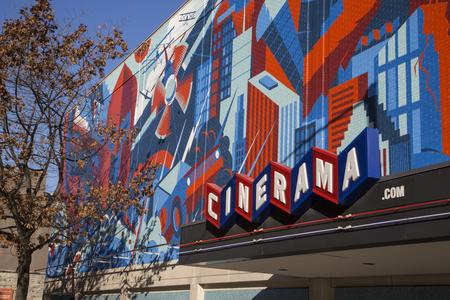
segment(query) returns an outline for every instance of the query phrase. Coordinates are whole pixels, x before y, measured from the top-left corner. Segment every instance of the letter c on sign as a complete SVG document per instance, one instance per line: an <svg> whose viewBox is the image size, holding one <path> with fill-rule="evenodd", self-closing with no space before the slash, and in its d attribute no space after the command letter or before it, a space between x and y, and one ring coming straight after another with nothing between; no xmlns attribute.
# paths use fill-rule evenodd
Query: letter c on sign
<svg viewBox="0 0 450 300"><path fill-rule="evenodd" d="M218 220L218 216L216 212L213 211L213 203L211 202L218 202L218 197L214 194L210 192L208 195L208 215L212 218L217 221Z"/></svg>

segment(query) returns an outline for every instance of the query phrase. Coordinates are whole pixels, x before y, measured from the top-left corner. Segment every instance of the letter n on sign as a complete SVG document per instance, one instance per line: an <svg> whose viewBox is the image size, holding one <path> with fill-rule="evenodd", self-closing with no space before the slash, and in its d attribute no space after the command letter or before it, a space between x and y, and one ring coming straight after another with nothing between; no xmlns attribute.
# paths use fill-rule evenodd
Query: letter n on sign
<svg viewBox="0 0 450 300"><path fill-rule="evenodd" d="M251 223L253 221L252 217L253 205L253 201L252 197L253 193L253 180L251 177L241 174L235 174L236 183L235 190L236 188L235 209L236 213Z"/></svg>

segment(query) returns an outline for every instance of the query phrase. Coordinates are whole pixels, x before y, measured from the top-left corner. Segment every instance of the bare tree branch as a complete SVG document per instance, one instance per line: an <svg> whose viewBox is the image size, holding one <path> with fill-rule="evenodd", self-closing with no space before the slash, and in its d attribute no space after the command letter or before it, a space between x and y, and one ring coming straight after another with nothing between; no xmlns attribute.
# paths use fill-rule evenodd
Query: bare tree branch
<svg viewBox="0 0 450 300"><path fill-rule="evenodd" d="M105 223L105 215L115 215L132 209L139 213L143 211L141 200L152 195L152 184L155 168L148 168L128 178L122 178L116 182L84 170L84 166L91 163L92 159L107 150L109 145L119 145L122 141L130 142L134 134L126 132L115 124L98 124L84 119L85 113L91 109L91 103L86 94L93 90L92 83L102 76L107 60L121 57L127 50L120 31L114 30L106 34L101 32L93 37L89 36L85 24L70 30L60 30L55 20L53 11L48 0L36 0L32 7L23 9L17 19L4 22L0 37L0 220L8 220L0 230L0 243L9 245L17 250L19 262L18 273L20 279L28 274L32 253L50 243L87 245L95 237L88 234L90 226L101 228ZM16 299L26 299L28 281L19 280ZM45 192L46 181L50 177L56 178L56 189L50 193ZM70 176L74 167L80 170L77 176Z"/></svg>

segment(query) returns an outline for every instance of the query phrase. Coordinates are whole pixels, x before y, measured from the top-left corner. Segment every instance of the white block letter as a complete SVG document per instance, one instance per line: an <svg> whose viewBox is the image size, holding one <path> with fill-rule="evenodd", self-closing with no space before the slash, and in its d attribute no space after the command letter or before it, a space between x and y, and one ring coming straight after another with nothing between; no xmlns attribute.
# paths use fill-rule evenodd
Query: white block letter
<svg viewBox="0 0 450 300"><path fill-rule="evenodd" d="M303 163L300 167L298 172L298 176L296 186L295 197L294 202L297 202L300 198L301 194L302 194L306 193L309 189L309 184L308 180L306 167L306 163Z"/></svg>
<svg viewBox="0 0 450 300"><path fill-rule="evenodd" d="M330 162L325 162L321 159L320 158L316 158L316 181L315 183L316 187L320 188L327 191L332 194L333 192L333 166Z"/></svg>
<svg viewBox="0 0 450 300"><path fill-rule="evenodd" d="M239 199L238 206L247 213L249 212L249 187L245 185L241 182L239 182Z"/></svg>
<svg viewBox="0 0 450 300"><path fill-rule="evenodd" d="M267 199L266 190L267 174L266 174L257 182L256 187L256 202L255 209L257 210L265 203Z"/></svg>
<svg viewBox="0 0 450 300"><path fill-rule="evenodd" d="M209 216L213 218L214 220L218 220L218 215L213 211L212 202L218 202L218 198L215 194L211 193L209 193L208 196L208 212Z"/></svg>
<svg viewBox="0 0 450 300"><path fill-rule="evenodd" d="M350 179L353 181L357 180L360 176L360 174L358 162L357 157L356 150L357 149L353 148L348 152L347 157L346 164L343 182L342 191L344 191L348 188L350 183Z"/></svg>
<svg viewBox="0 0 450 300"><path fill-rule="evenodd" d="M231 210L231 187L229 187L226 191L226 205L225 216L228 216L230 214Z"/></svg>
<svg viewBox="0 0 450 300"><path fill-rule="evenodd" d="M274 198L278 200L284 204L286 204L285 189L286 191L287 186L286 177L285 179L284 175L276 171L274 173Z"/></svg>

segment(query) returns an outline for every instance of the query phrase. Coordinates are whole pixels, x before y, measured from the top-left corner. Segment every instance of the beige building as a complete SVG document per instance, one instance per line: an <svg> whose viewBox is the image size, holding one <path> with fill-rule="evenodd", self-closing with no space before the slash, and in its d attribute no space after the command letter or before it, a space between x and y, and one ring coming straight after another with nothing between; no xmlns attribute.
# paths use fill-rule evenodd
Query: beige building
<svg viewBox="0 0 450 300"><path fill-rule="evenodd" d="M0 248L0 300L5 300L14 299L17 279L16 271L17 265L17 257L14 248ZM45 278L45 269L47 265L48 247L43 247L43 248L35 252L32 257L32 263L30 269L31 272L29 288L28 299L42 299L43 295L43 290ZM0 221L0 229L11 225L11 222L4 221Z"/></svg>
<svg viewBox="0 0 450 300"><path fill-rule="evenodd" d="M0 300L6 300L13 299L17 278L16 274L17 262L17 258L14 252L11 248L0 248ZM48 250L46 247L34 253L32 260L30 281L29 290L29 299L42 299L43 295L43 289L45 278L45 269L47 262L47 254Z"/></svg>

